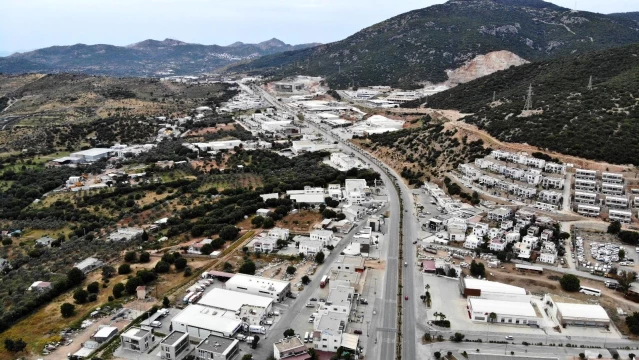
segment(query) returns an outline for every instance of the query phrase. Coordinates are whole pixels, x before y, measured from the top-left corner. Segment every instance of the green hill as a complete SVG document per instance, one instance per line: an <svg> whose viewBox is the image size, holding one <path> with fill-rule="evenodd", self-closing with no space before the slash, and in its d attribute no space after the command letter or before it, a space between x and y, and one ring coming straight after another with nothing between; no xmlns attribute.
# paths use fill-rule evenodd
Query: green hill
<svg viewBox="0 0 639 360"><path fill-rule="evenodd" d="M230 71L246 71L278 76L301 74L326 76L331 87L342 88L353 85L390 85L408 88L418 86L426 81L439 82L447 80L445 70L457 68L478 55L500 50L507 50L531 61L623 45L639 41L639 33L636 22L624 18L588 12L574 11L539 0L451 0L444 4L436 5L402 14L364 29L341 41L301 50L265 56L248 63L230 67Z"/></svg>
<svg viewBox="0 0 639 360"><path fill-rule="evenodd" d="M511 142L526 143L572 155L619 164L639 164L639 110L637 96L639 85L639 44L636 44L607 50L532 63L498 72L435 95L428 98L428 107L454 109L474 115L465 117L464 121L475 124L502 140ZM532 107L538 113L522 117L527 91L531 84L533 92ZM592 89L587 88L592 75Z"/></svg>

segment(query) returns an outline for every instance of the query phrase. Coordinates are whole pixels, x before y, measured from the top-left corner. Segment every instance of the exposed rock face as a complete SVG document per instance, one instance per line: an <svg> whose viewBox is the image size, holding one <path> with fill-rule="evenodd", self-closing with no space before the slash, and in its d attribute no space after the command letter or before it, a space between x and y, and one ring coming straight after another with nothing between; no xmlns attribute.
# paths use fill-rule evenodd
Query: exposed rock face
<svg viewBox="0 0 639 360"><path fill-rule="evenodd" d="M453 70L447 70L447 74L450 79L445 83L450 87L473 80L513 66L518 66L528 63L528 61L509 51L503 50L488 53L484 55L479 55L468 61L462 66Z"/></svg>

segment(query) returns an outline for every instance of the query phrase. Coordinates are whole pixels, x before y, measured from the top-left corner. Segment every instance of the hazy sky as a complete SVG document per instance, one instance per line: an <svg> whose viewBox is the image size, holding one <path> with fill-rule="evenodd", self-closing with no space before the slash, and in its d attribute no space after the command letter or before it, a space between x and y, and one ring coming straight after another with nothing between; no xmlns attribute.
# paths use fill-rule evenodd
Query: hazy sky
<svg viewBox="0 0 639 360"><path fill-rule="evenodd" d="M225 45L238 41L247 42L258 42L275 37L292 44L311 42L329 42L339 40L365 27L407 11L445 2L444 0L228 0L2 0L2 9L0 13L0 52L21 51L56 45L107 43L117 45L126 45L150 38L157 39L172 38L188 42ZM602 13L634 11L639 11L639 0L550 0L561 6Z"/></svg>

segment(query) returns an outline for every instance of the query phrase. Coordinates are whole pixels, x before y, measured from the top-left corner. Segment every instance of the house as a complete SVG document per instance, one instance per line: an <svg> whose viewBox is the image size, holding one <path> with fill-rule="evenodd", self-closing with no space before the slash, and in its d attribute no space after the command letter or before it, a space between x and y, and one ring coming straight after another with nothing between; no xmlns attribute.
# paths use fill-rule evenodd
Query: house
<svg viewBox="0 0 639 360"><path fill-rule="evenodd" d="M512 231L505 234L504 239L507 241L505 242L511 243L519 241L520 237L520 235L519 231Z"/></svg>
<svg viewBox="0 0 639 360"><path fill-rule="evenodd" d="M511 220L505 220L501 222L500 229L503 230L507 231L512 229L514 225L514 222Z"/></svg>
<svg viewBox="0 0 639 360"><path fill-rule="evenodd" d="M546 163L544 167L544 171L548 173L560 174L564 175L566 171L566 167L564 164L560 164L552 162L546 162Z"/></svg>
<svg viewBox="0 0 639 360"><path fill-rule="evenodd" d="M489 225L486 223L478 222L473 229L473 233L476 237L481 238L487 234L489 230Z"/></svg>
<svg viewBox="0 0 639 360"><path fill-rule="evenodd" d="M565 182L564 178L556 177L552 177L544 176L541 181L541 183L542 187L546 188L563 189Z"/></svg>
<svg viewBox="0 0 639 360"><path fill-rule="evenodd" d="M542 177L538 170L530 170L532 171L527 171L522 174L520 178L522 182L523 181L529 184L534 185L538 185L541 181Z"/></svg>
<svg viewBox="0 0 639 360"><path fill-rule="evenodd" d="M80 270L85 274L86 274L94 270L103 266L104 264L103 262L99 260L92 257L90 257L74 265L74 267L79 269Z"/></svg>
<svg viewBox="0 0 639 360"><path fill-rule="evenodd" d="M310 255L314 255L323 250L324 244L322 241L316 240L312 240L308 239L310 240L305 240L300 242L299 248L299 252L304 254L308 256Z"/></svg>
<svg viewBox="0 0 639 360"><path fill-rule="evenodd" d="M559 192L548 190L544 190L539 193L538 198L541 201L546 203L555 204L559 204L562 200L562 198L563 194Z"/></svg>
<svg viewBox="0 0 639 360"><path fill-rule="evenodd" d="M188 254L202 254L201 249L202 249L204 245L210 244L214 241L212 239L206 238L197 243L191 244L187 250Z"/></svg>
<svg viewBox="0 0 639 360"><path fill-rule="evenodd" d="M535 216L535 213L524 209L519 209L515 214L515 218L520 222L527 224L529 224Z"/></svg>
<svg viewBox="0 0 639 360"><path fill-rule="evenodd" d="M489 245L489 249L493 251L504 251L506 247L507 242L499 238L494 238L490 241Z"/></svg>
<svg viewBox="0 0 639 360"><path fill-rule="evenodd" d="M238 339L222 337L214 335L209 335L206 339L202 340L197 346L195 350L196 360L229 360L233 358L237 355L239 357L240 348L239 347L239 343Z"/></svg>
<svg viewBox="0 0 639 360"><path fill-rule="evenodd" d="M452 228L454 229L449 230L449 240L451 241L460 242L465 240L466 236L466 232L467 231L456 228Z"/></svg>
<svg viewBox="0 0 639 360"><path fill-rule="evenodd" d="M482 242L476 235L472 234L465 238L466 239L463 245L464 248L471 249L475 249L480 246Z"/></svg>
<svg viewBox="0 0 639 360"><path fill-rule="evenodd" d="M152 339L153 337L151 331L143 329L136 327L131 327L125 332L121 334L121 345L123 349L133 351L140 353L146 353L153 341Z"/></svg>
<svg viewBox="0 0 639 360"><path fill-rule="evenodd" d="M553 231L550 229L544 229L541 234L540 239L543 241L548 241L552 240L553 236Z"/></svg>
<svg viewBox="0 0 639 360"><path fill-rule="evenodd" d="M352 204L349 205L342 208L342 212L345 216L347 220L351 222L355 222L362 219L366 214L366 208L363 207L358 205Z"/></svg>
<svg viewBox="0 0 639 360"><path fill-rule="evenodd" d="M277 248L277 239L272 237L266 236L259 236L253 243L253 247L254 251L265 252L270 252Z"/></svg>
<svg viewBox="0 0 639 360"><path fill-rule="evenodd" d="M276 227L271 229L268 231L268 237L273 238L277 240L288 240L290 232L289 229L279 228L280 227Z"/></svg>
<svg viewBox="0 0 639 360"><path fill-rule="evenodd" d="M256 211L256 215L259 216L266 217L270 211L270 209L265 208L261 208Z"/></svg>
<svg viewBox="0 0 639 360"><path fill-rule="evenodd" d="M495 221L500 222L512 216L512 210L508 208L501 207L496 209L489 211L488 216L489 219Z"/></svg>
<svg viewBox="0 0 639 360"><path fill-rule="evenodd" d="M273 354L274 358L278 360L291 358L297 360L307 360L311 358L310 354L308 354L308 349L304 343L298 335L293 337L288 337L278 341L273 344Z"/></svg>
<svg viewBox="0 0 639 360"><path fill-rule="evenodd" d="M596 191L596 186L597 184L595 180L580 179L578 178L576 179L575 180L575 190L577 191L581 191L592 192Z"/></svg>
<svg viewBox="0 0 639 360"><path fill-rule="evenodd" d="M180 331L173 331L160 342L160 359L180 360L184 359L191 351L192 349L188 333Z"/></svg>
<svg viewBox="0 0 639 360"><path fill-rule="evenodd" d="M118 241L129 241L143 234L144 230L140 228L127 227L125 228L120 228L113 232L108 235L108 239L113 242Z"/></svg>
<svg viewBox="0 0 639 360"><path fill-rule="evenodd" d="M540 252L539 256L537 259L538 261L543 263L554 264L556 260L557 256L557 253L555 243L548 241L542 243L542 248Z"/></svg>
<svg viewBox="0 0 639 360"><path fill-rule="evenodd" d="M329 230L312 230L310 234L310 239L315 241L319 241L322 242L323 246L327 246L328 244L329 246L332 241L333 237L333 232Z"/></svg>
<svg viewBox="0 0 639 360"><path fill-rule="evenodd" d="M527 235L532 236L536 236L538 235L540 230L539 226L533 225L534 226L530 226L527 231Z"/></svg>
<svg viewBox="0 0 639 360"><path fill-rule="evenodd" d="M147 291L145 286L138 286L136 289L137 300L144 300L146 297Z"/></svg>
<svg viewBox="0 0 639 360"><path fill-rule="evenodd" d="M28 289L28 291L34 291L32 290L39 291L46 291L52 289L52 284L49 282L39 281L35 281Z"/></svg>
<svg viewBox="0 0 639 360"><path fill-rule="evenodd" d="M51 247L51 242L52 244L55 240L52 238L48 236L44 236L36 240L36 246L49 247Z"/></svg>
<svg viewBox="0 0 639 360"><path fill-rule="evenodd" d="M531 249L535 247L539 241L539 238L535 236L529 235L527 235L522 238L522 242L521 243Z"/></svg>

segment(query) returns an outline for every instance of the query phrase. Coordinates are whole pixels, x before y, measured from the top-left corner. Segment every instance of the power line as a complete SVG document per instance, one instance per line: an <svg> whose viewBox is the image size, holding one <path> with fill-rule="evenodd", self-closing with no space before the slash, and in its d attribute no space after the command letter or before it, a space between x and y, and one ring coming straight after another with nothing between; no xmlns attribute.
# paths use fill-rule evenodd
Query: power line
<svg viewBox="0 0 639 360"><path fill-rule="evenodd" d="M529 87L528 91L524 108L524 110L532 110L532 93L533 95L532 88L532 84L530 84Z"/></svg>
<svg viewBox="0 0 639 360"><path fill-rule="evenodd" d="M588 90L592 90L592 76L591 74L587 88Z"/></svg>

